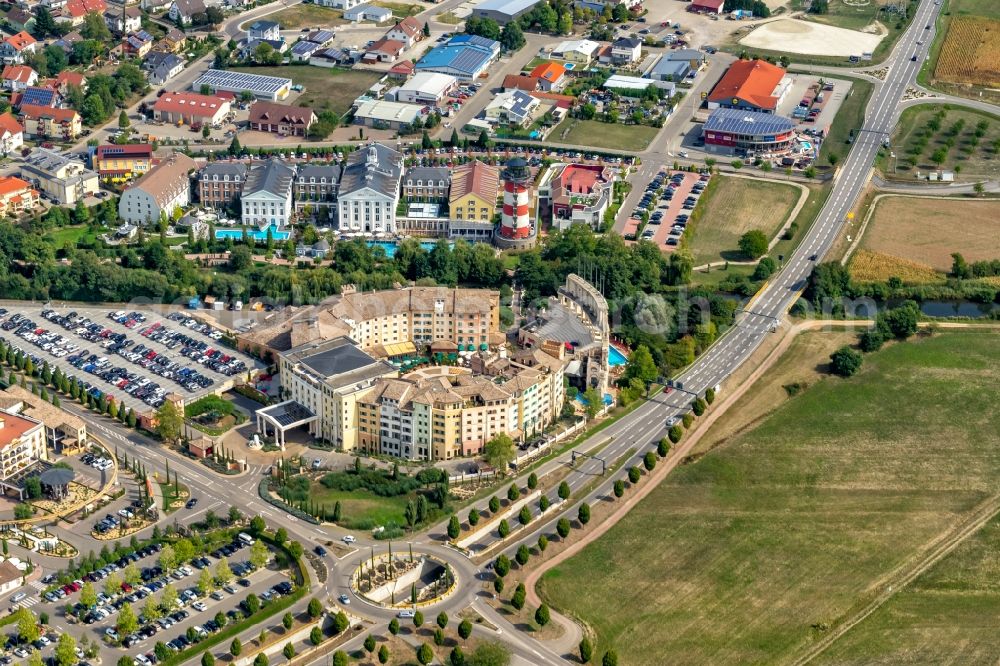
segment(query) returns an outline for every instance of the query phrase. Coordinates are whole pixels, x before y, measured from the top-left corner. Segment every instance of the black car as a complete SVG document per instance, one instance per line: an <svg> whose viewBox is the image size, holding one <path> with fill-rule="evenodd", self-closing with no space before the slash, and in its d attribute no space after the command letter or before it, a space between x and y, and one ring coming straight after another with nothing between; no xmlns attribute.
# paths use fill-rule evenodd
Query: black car
<svg viewBox="0 0 1000 666"><path fill-rule="evenodd" d="M241 578L237 581L240 586L244 587L248 587L252 584L251 583L248 579L244 578Z"/></svg>
<svg viewBox="0 0 1000 666"><path fill-rule="evenodd" d="M196 506L198 502L198 498L190 498L185 505L186 510L187 509L192 509Z"/></svg>

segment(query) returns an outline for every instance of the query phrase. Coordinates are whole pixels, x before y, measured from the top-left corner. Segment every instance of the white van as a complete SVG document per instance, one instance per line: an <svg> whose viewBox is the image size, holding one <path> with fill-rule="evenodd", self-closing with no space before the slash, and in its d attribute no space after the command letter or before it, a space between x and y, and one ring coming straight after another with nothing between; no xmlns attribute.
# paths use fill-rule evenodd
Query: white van
<svg viewBox="0 0 1000 666"><path fill-rule="evenodd" d="M243 543L247 545L253 545L255 541L251 536L241 531L238 535L238 539Z"/></svg>
<svg viewBox="0 0 1000 666"><path fill-rule="evenodd" d="M10 598L10 603L16 603L26 598L27 594L23 592L18 592Z"/></svg>

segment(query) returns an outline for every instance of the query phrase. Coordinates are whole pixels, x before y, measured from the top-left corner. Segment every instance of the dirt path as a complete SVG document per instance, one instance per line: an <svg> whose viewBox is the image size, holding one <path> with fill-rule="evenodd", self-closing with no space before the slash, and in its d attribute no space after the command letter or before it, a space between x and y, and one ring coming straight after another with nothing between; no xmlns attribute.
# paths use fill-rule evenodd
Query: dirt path
<svg viewBox="0 0 1000 666"><path fill-rule="evenodd" d="M696 422L696 426L640 484L636 491L619 502L615 510L600 523L582 535L579 540L529 572L524 581L527 592L527 604L537 606L542 603L536 589L538 581L546 572L567 560L607 532L658 485L690 452L715 421L739 400L781 357L800 333L820 329L827 326L871 326L872 320L814 320L802 322L786 329L781 340L758 367L721 401L715 404L704 418ZM965 527L958 527L954 538L938 542L933 551L909 570L897 572L902 585L908 584L921 572L952 550L959 543L975 531L970 523L964 523ZM851 621L846 622L838 635L830 637L830 643L873 612L891 596L891 590L900 588L890 584L885 599L873 600L874 607L869 610L867 606ZM974 522L981 526L1000 511L1000 495L990 499L974 515ZM1000 323L920 322L920 326L924 329L933 325L941 329L953 329L978 327L1000 328ZM551 617L565 627L576 622L551 608ZM820 653L825 647L819 650L795 663L805 663ZM575 635L580 636L584 630L578 626ZM918 573L909 576L916 568ZM568 630L561 639L570 634Z"/></svg>

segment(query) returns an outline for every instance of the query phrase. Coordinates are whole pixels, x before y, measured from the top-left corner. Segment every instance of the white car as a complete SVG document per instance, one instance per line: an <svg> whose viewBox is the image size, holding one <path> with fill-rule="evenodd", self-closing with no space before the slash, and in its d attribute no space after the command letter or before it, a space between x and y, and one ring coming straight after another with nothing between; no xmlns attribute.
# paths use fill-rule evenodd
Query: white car
<svg viewBox="0 0 1000 666"><path fill-rule="evenodd" d="M671 416L673 417L669 417L666 421L666 427L672 427L676 425L680 422L679 418L675 416Z"/></svg>
<svg viewBox="0 0 1000 666"><path fill-rule="evenodd" d="M204 611L208 608L207 607L205 603L200 601L197 601L192 604L192 607L198 611Z"/></svg>
<svg viewBox="0 0 1000 666"><path fill-rule="evenodd" d="M140 654L135 657L134 661L137 666L152 666L150 661L144 654Z"/></svg>
<svg viewBox="0 0 1000 666"><path fill-rule="evenodd" d="M346 544L350 544L355 543L356 539L354 536L350 535L345 535L342 539L342 541Z"/></svg>
<svg viewBox="0 0 1000 666"><path fill-rule="evenodd" d="M398 618L403 619L414 618L414 610L401 610L397 615Z"/></svg>
<svg viewBox="0 0 1000 666"><path fill-rule="evenodd" d="M113 628L110 627L105 630L105 635L114 640L118 640L119 637L117 631Z"/></svg>
<svg viewBox="0 0 1000 666"><path fill-rule="evenodd" d="M346 594L341 594L338 599L341 604L345 605L349 605L350 603L350 599L348 595Z"/></svg>

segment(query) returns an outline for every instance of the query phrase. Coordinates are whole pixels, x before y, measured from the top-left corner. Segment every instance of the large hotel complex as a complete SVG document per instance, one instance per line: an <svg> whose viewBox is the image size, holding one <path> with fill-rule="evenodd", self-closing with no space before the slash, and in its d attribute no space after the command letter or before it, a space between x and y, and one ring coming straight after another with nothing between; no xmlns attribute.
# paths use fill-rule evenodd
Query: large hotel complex
<svg viewBox="0 0 1000 666"><path fill-rule="evenodd" d="M536 435L558 418L564 403L567 372L604 389L607 375L593 368L607 365L605 329L592 323L579 307L564 310L577 324L573 329L574 339L592 340L577 353L566 349L569 341L535 336L511 352L500 326L499 293L487 290L414 286L379 292L347 291L322 305L301 308L281 323L241 336L241 348L275 359L279 369L282 402L257 411L257 428L283 446L287 431L305 425L312 436L329 442L344 452L361 451L415 460L441 460L480 454L489 439L506 432L519 442ZM412 362L432 356L453 361L442 365Z"/></svg>

